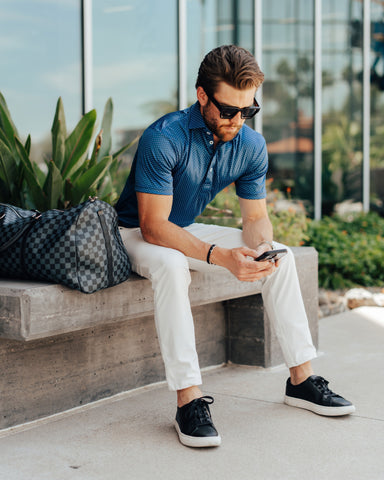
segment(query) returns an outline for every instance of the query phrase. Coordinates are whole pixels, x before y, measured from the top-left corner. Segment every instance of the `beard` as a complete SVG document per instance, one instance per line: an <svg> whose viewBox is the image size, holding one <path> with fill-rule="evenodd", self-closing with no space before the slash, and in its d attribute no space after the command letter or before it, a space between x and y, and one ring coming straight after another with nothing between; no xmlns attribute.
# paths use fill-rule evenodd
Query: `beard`
<svg viewBox="0 0 384 480"><path fill-rule="evenodd" d="M204 121L206 125L215 136L221 141L226 142L232 140L236 136L243 125L243 121L241 124L235 123L226 123L222 124L221 122L231 122L231 120L226 120L218 119L214 118L209 115L207 107L202 107L202 114Z"/></svg>

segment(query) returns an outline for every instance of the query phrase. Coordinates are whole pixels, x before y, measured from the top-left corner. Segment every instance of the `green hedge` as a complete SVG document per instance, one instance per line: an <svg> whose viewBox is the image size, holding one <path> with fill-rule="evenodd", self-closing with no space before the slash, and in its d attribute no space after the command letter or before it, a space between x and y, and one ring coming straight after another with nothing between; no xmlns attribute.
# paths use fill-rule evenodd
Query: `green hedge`
<svg viewBox="0 0 384 480"><path fill-rule="evenodd" d="M306 234L307 226L309 221L304 212L297 212L292 209L276 211L272 201L268 206L268 211L273 228L274 234L274 239L279 242L292 246L297 246L302 245L307 238ZM202 223L208 223L237 228L241 228L242 224L239 202L233 184L217 195L214 200L210 203L202 214L202 215L195 220Z"/></svg>
<svg viewBox="0 0 384 480"><path fill-rule="evenodd" d="M357 286L379 286L384 284L384 219L375 213L356 214L345 217L334 216L326 217L319 221L311 221L308 226L306 245L310 245L316 248L319 254L319 285L324 288L336 289Z"/></svg>
<svg viewBox="0 0 384 480"><path fill-rule="evenodd" d="M274 229L274 237L277 241L292 246L306 245L315 247L319 254L319 285L324 288L335 289L349 288L355 286L384 286L384 219L375 213L362 214L351 214L345 217L336 216L326 217L319 221L314 221L307 218L303 212L297 212L292 209L281 211L276 211L273 202L269 202L268 210ZM237 197L233 185L217 196L200 217L198 221L241 228L241 215Z"/></svg>

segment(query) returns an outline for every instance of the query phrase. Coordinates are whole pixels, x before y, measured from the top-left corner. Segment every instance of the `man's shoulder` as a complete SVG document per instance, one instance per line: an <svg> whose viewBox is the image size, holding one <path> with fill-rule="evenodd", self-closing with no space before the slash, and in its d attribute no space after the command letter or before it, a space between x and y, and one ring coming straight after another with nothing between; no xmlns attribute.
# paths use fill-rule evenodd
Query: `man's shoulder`
<svg viewBox="0 0 384 480"><path fill-rule="evenodd" d="M242 140L256 144L265 144L265 139L262 134L251 128L247 125L244 125L242 129L242 136L243 136Z"/></svg>
<svg viewBox="0 0 384 480"><path fill-rule="evenodd" d="M151 124L145 131L145 135L163 137L164 139L168 139L174 142L181 138L183 140L188 133L189 109L186 109L168 113L164 115Z"/></svg>
<svg viewBox="0 0 384 480"><path fill-rule="evenodd" d="M254 151L261 151L266 147L266 143L265 139L263 135L246 125L244 125L242 129L241 140L241 146L244 148L250 149Z"/></svg>

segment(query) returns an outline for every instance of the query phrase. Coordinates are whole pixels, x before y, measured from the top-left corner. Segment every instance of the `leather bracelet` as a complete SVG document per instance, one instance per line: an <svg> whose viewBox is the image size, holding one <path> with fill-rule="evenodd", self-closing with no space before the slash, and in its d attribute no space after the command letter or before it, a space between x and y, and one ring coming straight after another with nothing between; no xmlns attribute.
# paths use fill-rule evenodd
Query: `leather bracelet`
<svg viewBox="0 0 384 480"><path fill-rule="evenodd" d="M256 247L257 249L260 245L265 244L271 245L270 246L272 251L274 248L272 241L265 240L261 242L256 246L258 247Z"/></svg>
<svg viewBox="0 0 384 480"><path fill-rule="evenodd" d="M206 260L208 264L212 264L210 260L211 255L213 250L216 246L216 244L212 244L209 249L208 251Z"/></svg>

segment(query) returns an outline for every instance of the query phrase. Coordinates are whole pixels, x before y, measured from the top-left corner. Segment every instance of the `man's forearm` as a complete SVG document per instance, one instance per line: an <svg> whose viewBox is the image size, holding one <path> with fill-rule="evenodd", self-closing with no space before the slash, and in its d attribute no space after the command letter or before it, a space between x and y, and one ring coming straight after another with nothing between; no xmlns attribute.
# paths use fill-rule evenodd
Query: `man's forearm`
<svg viewBox="0 0 384 480"><path fill-rule="evenodd" d="M248 247L254 249L264 241L272 242L273 238L273 230L272 225L268 217L264 217L256 220L244 222L243 227L243 237L244 241Z"/></svg>
<svg viewBox="0 0 384 480"><path fill-rule="evenodd" d="M147 242L181 251L186 256L200 260L206 260L207 253L211 245L202 241L182 228L173 223L168 221L157 222L149 226L142 225L141 229L144 238Z"/></svg>
<svg viewBox="0 0 384 480"><path fill-rule="evenodd" d="M149 228L144 222L141 228L144 239L150 243L178 250L188 257L194 258L199 260L206 261L208 252L211 246L210 244L202 241L182 228L168 221L152 223ZM211 248L210 263L225 267L241 281L256 281L271 273L272 269L270 262L255 262L249 259L255 256L255 252L248 247L242 247L230 249L218 246L212 249ZM260 255L264 250L260 246L259 253Z"/></svg>

